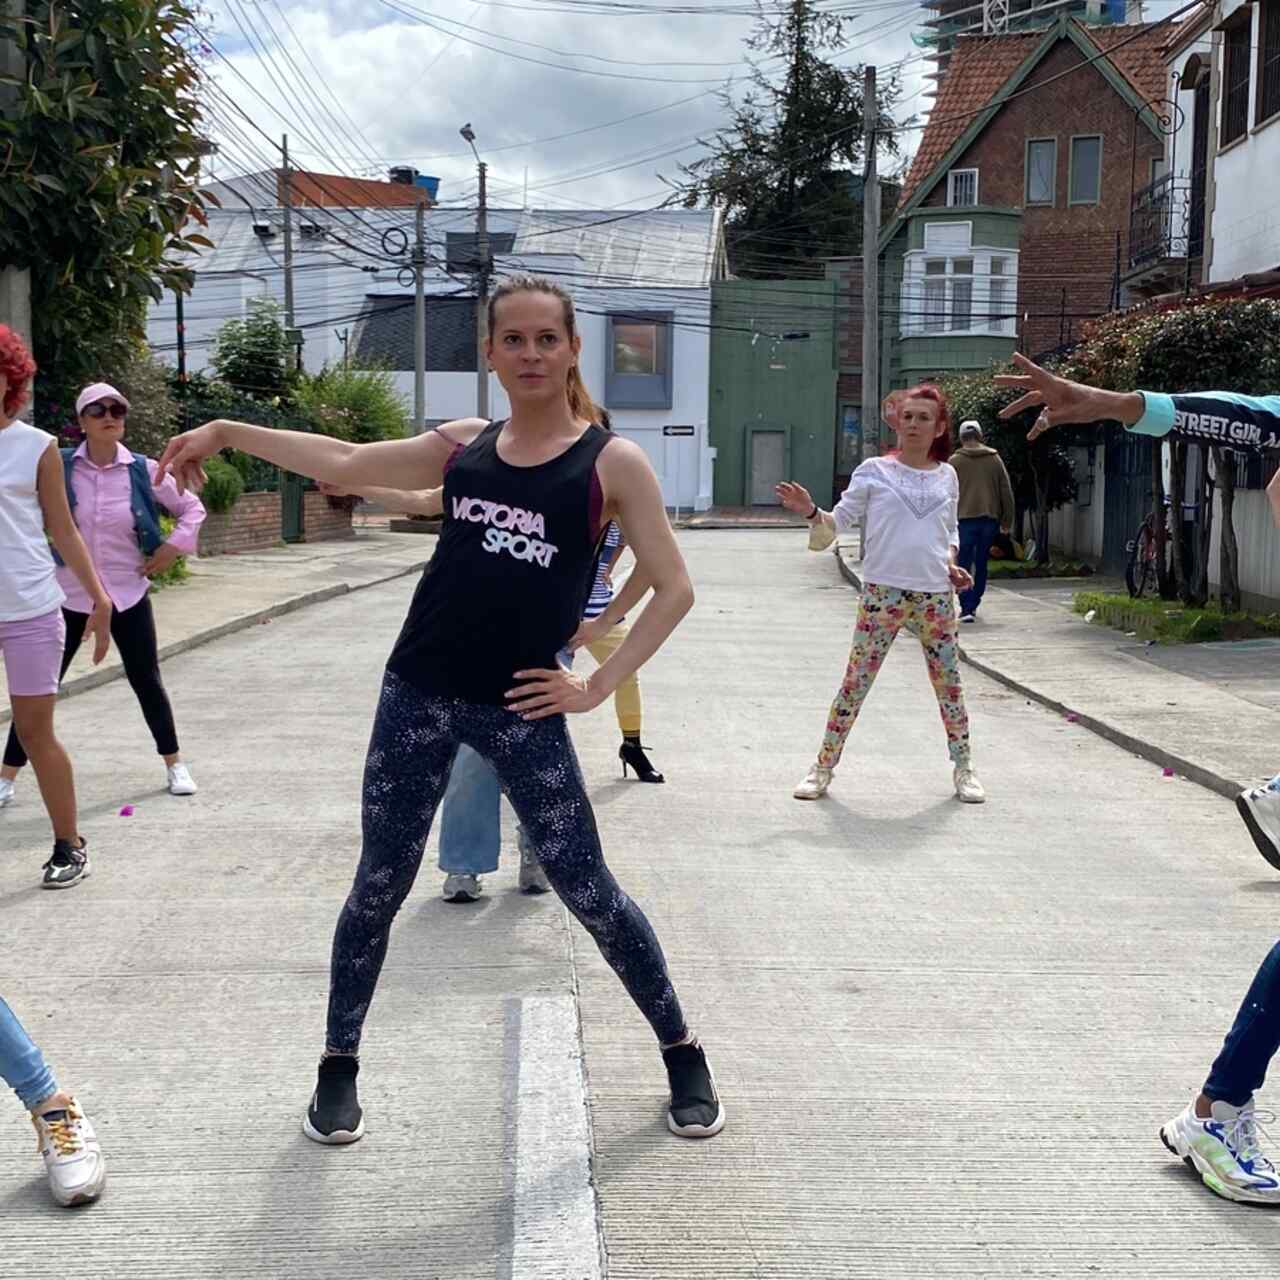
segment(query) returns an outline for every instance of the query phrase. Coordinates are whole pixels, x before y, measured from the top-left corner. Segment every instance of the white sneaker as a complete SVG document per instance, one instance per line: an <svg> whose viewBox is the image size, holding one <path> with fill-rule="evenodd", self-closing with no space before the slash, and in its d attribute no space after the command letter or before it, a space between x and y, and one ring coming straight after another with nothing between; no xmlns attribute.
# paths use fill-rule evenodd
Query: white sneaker
<svg viewBox="0 0 1280 1280"><path fill-rule="evenodd" d="M965 624L972 624L976 623L976 615L972 613L961 614L959 621Z"/></svg>
<svg viewBox="0 0 1280 1280"><path fill-rule="evenodd" d="M815 765L810 768L803 781L797 785L793 792L794 798L802 800L815 800L824 796L829 788L834 770Z"/></svg>
<svg viewBox="0 0 1280 1280"><path fill-rule="evenodd" d="M544 894L550 891L551 887L544 871L535 853L522 842L520 852L519 888L523 893L534 895Z"/></svg>
<svg viewBox="0 0 1280 1280"><path fill-rule="evenodd" d="M50 1110L32 1120L38 1136L38 1149L43 1158L52 1195L58 1205L69 1206L90 1203L101 1195L106 1179L105 1162L92 1125L73 1098L69 1108Z"/></svg>
<svg viewBox="0 0 1280 1280"><path fill-rule="evenodd" d="M0 778L0 809L6 807L11 804L14 798L16 790L15 780Z"/></svg>
<svg viewBox="0 0 1280 1280"><path fill-rule="evenodd" d="M466 874L448 874L445 880L441 894L445 900L452 903L469 903L477 901L482 891L482 880L478 876Z"/></svg>
<svg viewBox="0 0 1280 1280"><path fill-rule="evenodd" d="M173 796L190 796L197 794L198 788L185 763L179 762L167 768L168 791Z"/></svg>
<svg viewBox="0 0 1280 1280"><path fill-rule="evenodd" d="M954 783L956 795L962 802L972 804L981 804L986 802L986 793L974 770L970 767L957 767L954 772Z"/></svg>
<svg viewBox="0 0 1280 1280"><path fill-rule="evenodd" d="M1243 792L1237 799L1237 807L1260 853L1274 867L1280 870L1280 792L1266 786ZM2 790L0 792L0 806L4 803Z"/></svg>
<svg viewBox="0 0 1280 1280"><path fill-rule="evenodd" d="M1180 1157L1200 1175L1205 1185L1217 1194L1231 1201L1266 1204L1280 1204L1280 1180L1274 1165L1261 1149L1260 1139L1264 1136L1252 1100L1238 1108L1222 1101L1214 1101L1210 1119L1196 1116L1194 1103L1160 1129L1161 1140L1169 1150Z"/></svg>

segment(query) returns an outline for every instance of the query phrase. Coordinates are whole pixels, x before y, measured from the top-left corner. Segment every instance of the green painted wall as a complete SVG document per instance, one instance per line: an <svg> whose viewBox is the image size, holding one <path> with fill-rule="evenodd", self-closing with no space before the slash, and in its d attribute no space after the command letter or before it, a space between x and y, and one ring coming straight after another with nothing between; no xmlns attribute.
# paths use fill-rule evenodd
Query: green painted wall
<svg viewBox="0 0 1280 1280"><path fill-rule="evenodd" d="M837 375L835 325L837 294L833 281L798 280L790 281L726 281L712 285L711 386L709 420L710 444L718 451L714 466L713 502L720 506L751 505L750 482L751 437L754 430L780 430L785 434L786 474L808 488L822 504L829 502L834 481ZM808 334L779 342L769 334Z"/></svg>
<svg viewBox="0 0 1280 1280"><path fill-rule="evenodd" d="M907 217L907 231L910 251L924 249L924 227L931 222L969 222L973 224L972 243L988 247L1018 249L1021 226L1021 210L986 206L962 208L934 207L919 208Z"/></svg>

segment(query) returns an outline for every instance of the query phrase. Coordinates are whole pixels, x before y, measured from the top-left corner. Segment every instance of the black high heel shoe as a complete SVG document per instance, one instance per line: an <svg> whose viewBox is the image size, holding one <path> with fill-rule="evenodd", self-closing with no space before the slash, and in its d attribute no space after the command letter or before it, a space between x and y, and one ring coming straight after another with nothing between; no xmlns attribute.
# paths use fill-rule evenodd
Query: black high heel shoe
<svg viewBox="0 0 1280 1280"><path fill-rule="evenodd" d="M628 775L628 766L634 771L639 781L647 783L665 783L664 775L655 769L645 753L645 748L638 742L624 741L619 749L619 757L622 764L622 772L625 779Z"/></svg>

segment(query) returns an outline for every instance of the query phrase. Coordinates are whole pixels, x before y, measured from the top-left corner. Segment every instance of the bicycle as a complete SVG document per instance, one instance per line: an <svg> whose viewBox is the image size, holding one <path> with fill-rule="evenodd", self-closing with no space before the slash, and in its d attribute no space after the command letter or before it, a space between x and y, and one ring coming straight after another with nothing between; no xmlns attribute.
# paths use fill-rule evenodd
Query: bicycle
<svg viewBox="0 0 1280 1280"><path fill-rule="evenodd" d="M1147 514L1134 537L1125 544L1128 557L1125 570L1126 587L1131 598L1141 598L1149 592L1154 594L1159 588L1159 575L1157 559L1157 543L1154 511ZM1173 501L1167 497L1163 500L1165 527L1168 535L1168 515Z"/></svg>

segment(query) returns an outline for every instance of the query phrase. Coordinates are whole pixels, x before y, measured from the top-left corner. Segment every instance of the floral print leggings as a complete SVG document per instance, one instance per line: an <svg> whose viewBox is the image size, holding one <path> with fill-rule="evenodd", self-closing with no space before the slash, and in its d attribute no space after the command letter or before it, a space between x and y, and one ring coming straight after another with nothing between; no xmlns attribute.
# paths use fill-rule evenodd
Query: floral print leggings
<svg viewBox="0 0 1280 1280"><path fill-rule="evenodd" d="M824 768L834 768L840 760L844 745L865 699L899 631L905 627L920 639L946 732L951 759L955 765L968 768L970 757L969 727L959 669L958 618L953 593L931 593L865 584L845 677L829 713L827 727L817 764Z"/></svg>
<svg viewBox="0 0 1280 1280"><path fill-rule="evenodd" d="M657 937L640 908L623 892L604 862L594 816L563 715L527 721L505 708L427 695L390 672L386 672L365 767L362 807L363 849L353 885L337 924L332 953L327 1045L330 1052L355 1054L386 954L391 926L417 875L429 831L460 744L466 743L491 764L537 854L552 888L588 932L664 1045L681 1041L688 1033Z"/></svg>

